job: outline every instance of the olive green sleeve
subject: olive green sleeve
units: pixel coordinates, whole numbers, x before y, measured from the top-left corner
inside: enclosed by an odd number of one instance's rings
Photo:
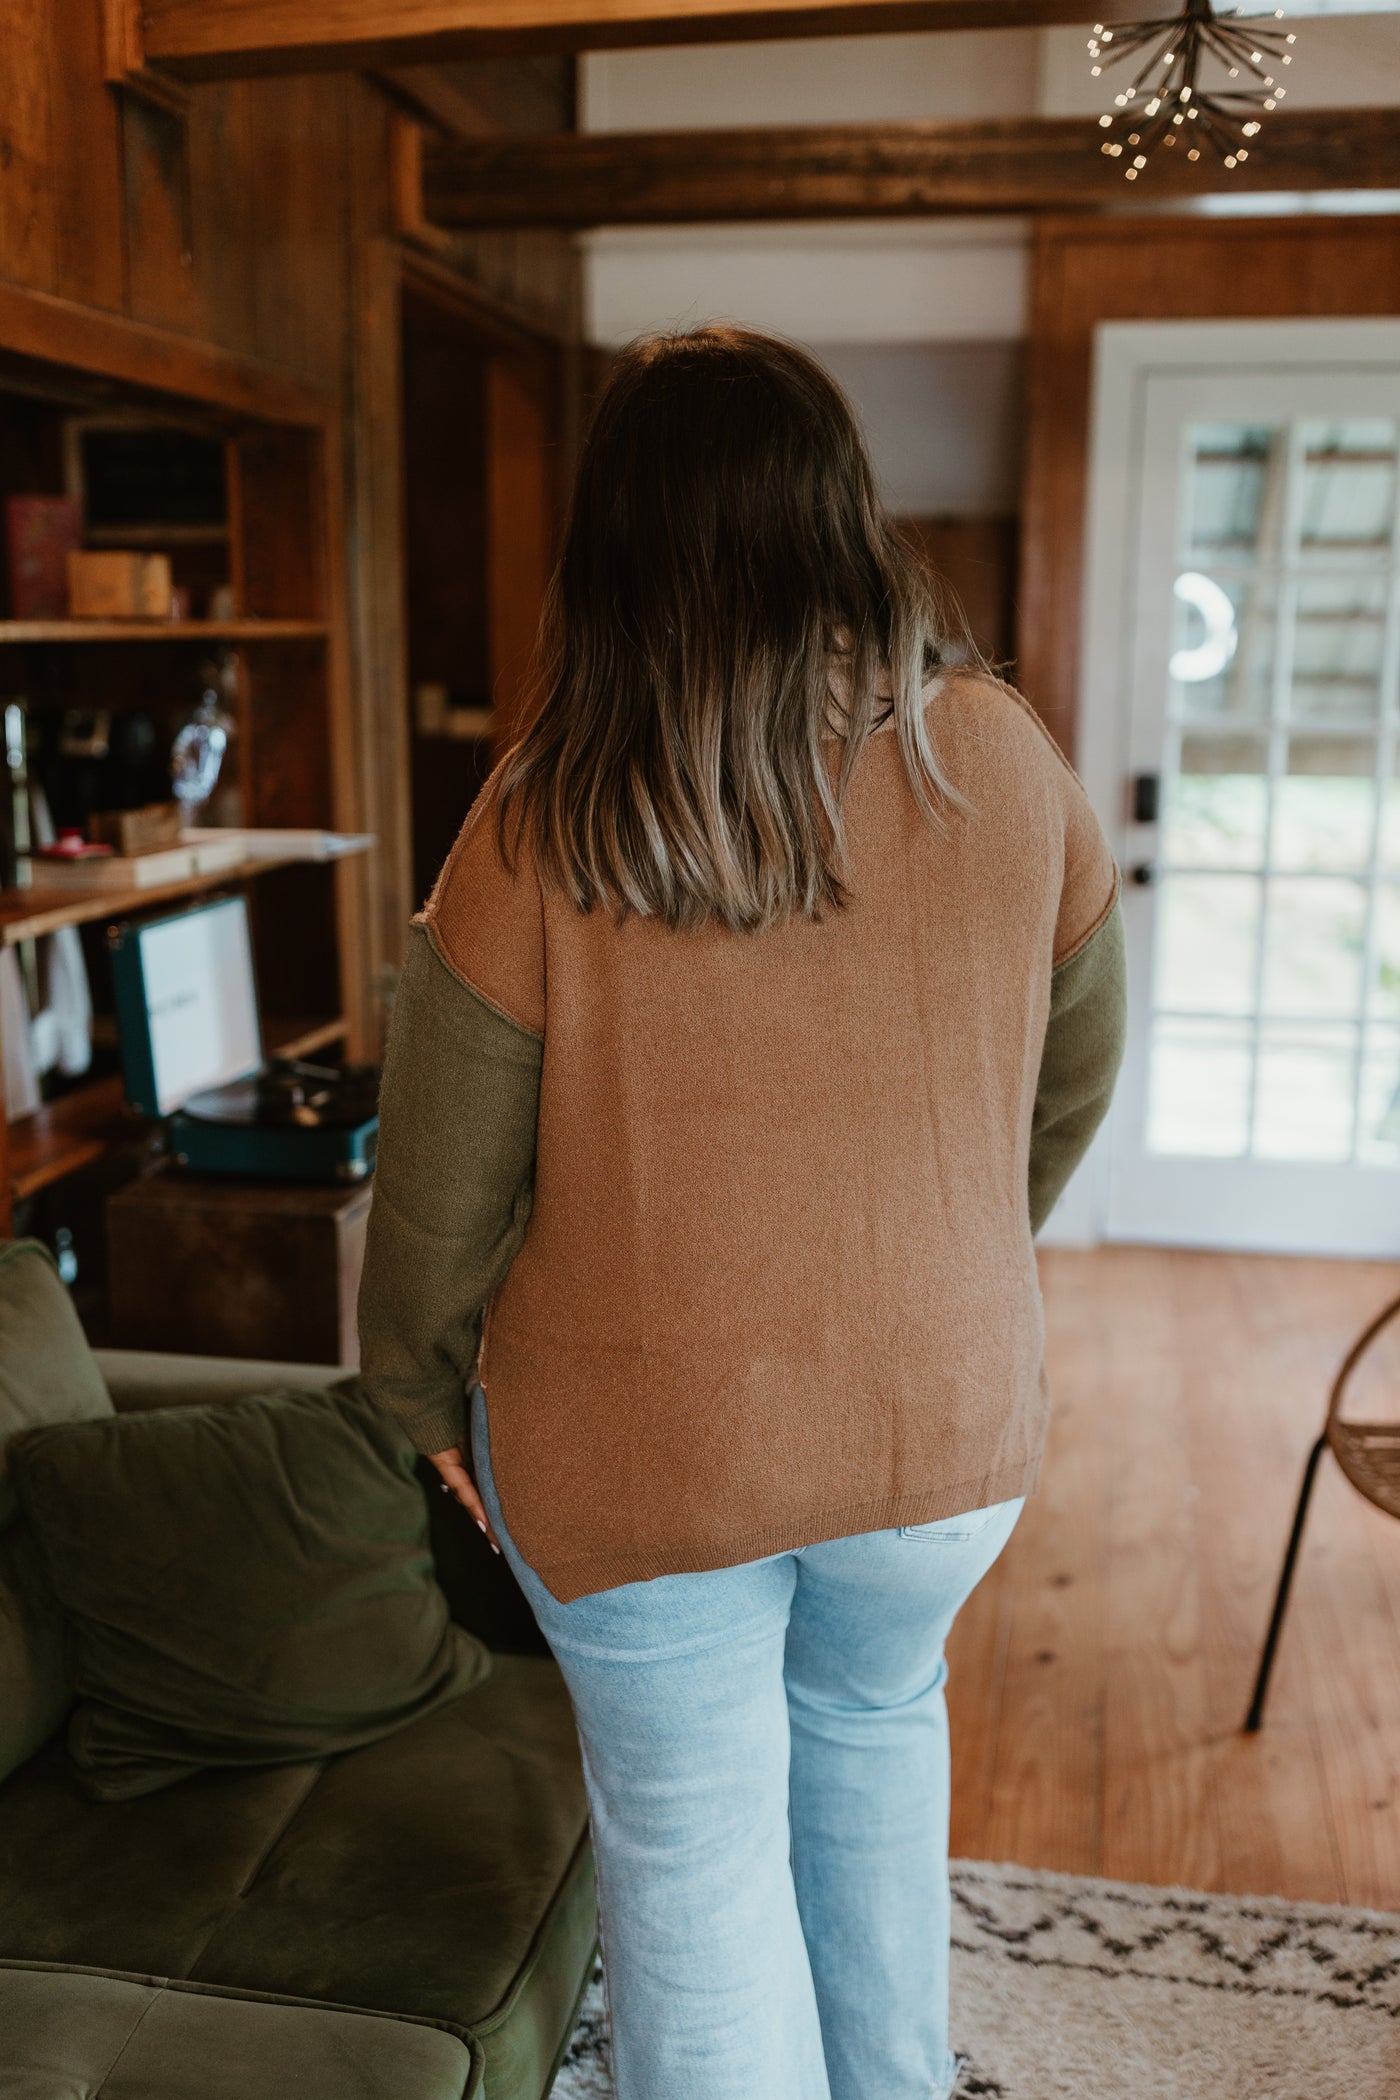
[[[399,1417],[415,1447],[429,1455],[465,1443],[464,1397],[474,1372],[485,1305],[521,1246],[531,1208],[543,1039],[501,1012],[451,970],[421,925],[414,923],[397,997],[382,1080],[377,1162],[358,1308],[362,1385],[372,1399]]]
[[[1033,1112],[1029,1173],[1030,1216],[1033,1234],[1040,1231],[1107,1112],[1123,1054],[1126,1025],[1126,974],[1121,906],[1116,901],[1109,915],[1083,946],[1052,971],[1050,1008]]]

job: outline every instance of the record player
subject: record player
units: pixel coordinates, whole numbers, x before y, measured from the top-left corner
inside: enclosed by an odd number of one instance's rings
[[[246,901],[234,895],[155,919],[114,927],[109,936],[126,1096],[139,1114],[168,1120],[170,1147],[178,1164],[193,1171],[319,1181],[362,1179],[372,1171],[376,1150],[378,1071],[372,1067],[331,1067],[285,1058],[264,1059]]]

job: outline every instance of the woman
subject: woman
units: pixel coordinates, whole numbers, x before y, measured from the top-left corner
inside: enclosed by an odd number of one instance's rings
[[[1124,990],[1115,865],[1078,782],[1023,701],[979,670],[943,670],[929,581],[883,517],[852,411],[823,371],[793,346],[729,327],[637,343],[620,360],[586,445],[549,612],[541,705],[471,811],[411,939],[389,1050],[361,1314],[365,1378],[510,1561],[567,1680],[579,1727],[591,1812],[618,2100],[942,2100],[955,2078],[948,2040],[948,1778],[943,1647],[957,1609],[1002,1549],[1037,1474],[1047,1410],[1033,1237],[1105,1112],[1120,1054]]]

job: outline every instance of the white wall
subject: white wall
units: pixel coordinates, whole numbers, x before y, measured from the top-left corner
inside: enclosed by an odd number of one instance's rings
[[[1037,92],[1039,32],[1031,29],[738,43],[589,54],[579,62],[579,127],[591,131],[669,130],[695,127],[976,118],[1035,110]]]
[[[1392,106],[1400,104],[1400,14],[1391,12],[1301,21],[1304,11],[1297,0],[1288,0],[1285,27],[1299,21],[1293,59],[1286,76],[1287,108]],[[1095,114],[1109,108],[1120,85],[1131,77],[1128,64],[1106,71],[1098,81],[1090,77],[1086,30],[1062,27],[1040,31],[1038,111],[1043,115]],[[1256,150],[1261,157],[1267,148],[1267,122]]]
[[[603,230],[583,241],[586,324],[591,341],[612,345],[647,329],[717,317],[738,318],[812,343],[1006,341],[1024,333],[1028,230],[1024,221],[985,219],[871,223]],[[580,65],[580,122],[583,129],[614,131],[1095,112],[1108,106],[1115,88],[1090,78],[1085,29],[1071,27],[715,45],[588,54]],[[1400,103],[1400,13],[1308,19],[1300,29],[1289,85],[1291,107]],[[1214,210],[1270,208],[1268,200],[1242,194],[1211,199]],[[1358,208],[1395,208],[1396,197],[1351,199]],[[1291,17],[1335,0],[1292,0]]]
[[[847,387],[864,414],[888,500],[900,512],[974,514],[1002,511],[1015,501],[1020,410],[1020,342],[1025,334],[1029,229],[1026,221],[992,218],[603,230],[583,237],[585,322],[590,341],[614,346],[641,332],[727,317],[812,345]],[[589,54],[580,64],[580,126],[596,132],[1091,113],[1108,107],[1117,84],[1090,77],[1085,27],[747,43]],[[1400,104],[1400,13],[1378,12],[1304,21],[1289,78],[1289,107]],[[1212,210],[1338,209],[1345,199],[1263,199],[1243,193],[1211,199]],[[1289,18],[1325,13],[1339,0],[1289,0]],[[1351,199],[1358,208],[1397,208],[1400,195]],[[1400,0],[1348,0],[1351,7],[1400,7]]]
[[[826,225],[604,229],[583,239],[586,332],[591,342],[614,346],[642,332],[726,317],[814,344],[1016,340],[1025,333],[1028,234],[1022,220],[977,220],[848,222]]]
[[[599,131],[655,130],[781,124],[973,119],[1003,115],[1092,113],[1111,106],[1114,74],[1091,78],[1086,26],[744,43],[588,54],[580,63],[580,128]],[[1287,0],[1288,23],[1301,22],[1287,87],[1293,107],[1400,105],[1400,0],[1380,0],[1377,12],[1366,11],[1370,0],[1347,0],[1348,13],[1313,14],[1326,0]],[[1247,11],[1272,15],[1272,5],[1258,4]]]

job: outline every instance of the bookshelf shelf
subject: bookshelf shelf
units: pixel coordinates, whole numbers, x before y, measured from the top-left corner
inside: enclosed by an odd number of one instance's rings
[[[316,641],[325,639],[328,630],[324,622],[302,619],[250,618],[225,621],[196,620],[170,621],[130,619],[114,620],[0,620],[0,645],[126,643],[227,641],[242,644],[296,640]]]

